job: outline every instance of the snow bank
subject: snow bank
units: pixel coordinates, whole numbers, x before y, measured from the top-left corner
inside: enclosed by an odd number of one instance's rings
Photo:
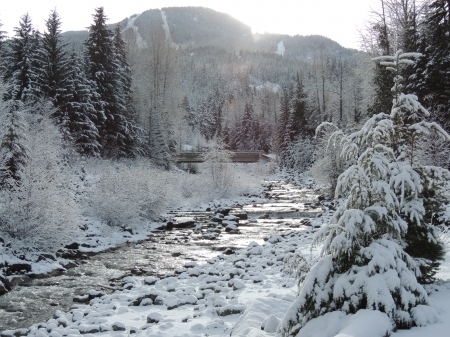
[[[269,318],[273,313],[279,320],[291,304],[291,302],[275,298],[266,297],[255,299],[254,301],[241,316],[237,322],[230,336],[247,336],[251,335],[258,336],[264,336],[261,332],[263,324],[267,318]],[[272,327],[267,326],[268,330]]]

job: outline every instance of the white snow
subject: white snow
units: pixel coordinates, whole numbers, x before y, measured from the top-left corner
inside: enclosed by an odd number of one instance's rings
[[[277,46],[277,49],[276,54],[283,56],[284,56],[285,50],[284,42],[282,41],[280,41]]]
[[[138,30],[138,27],[134,25],[135,20],[141,15],[139,14],[128,19],[128,21],[126,27],[122,30],[132,29],[134,32],[136,36],[136,42],[139,49],[142,49],[147,47],[147,44],[145,40],[143,39]]]
[[[194,262],[187,263],[178,276],[161,279],[154,277],[123,277],[124,289],[102,297],[92,299],[89,305],[76,305],[67,314],[57,310],[54,319],[32,326],[29,335],[34,336],[49,336],[78,335],[84,332],[93,336],[127,336],[131,334],[138,336],[259,336],[264,337],[277,336],[275,330],[296,298],[297,290],[296,281],[283,270],[283,259],[287,252],[293,250],[313,261],[318,258],[321,247],[317,247],[310,251],[310,246],[314,233],[314,226],[274,234],[262,245],[255,242],[229,256],[221,255],[205,264]],[[417,306],[413,313],[419,317],[418,323],[423,326],[392,332],[392,324],[385,313],[374,310],[361,310],[351,316],[339,311],[334,311],[309,321],[300,331],[297,337],[382,337],[390,330],[390,337],[421,337],[425,336],[444,337],[450,334],[450,246],[447,239],[447,255],[437,276],[441,281],[426,287],[429,297],[428,306]],[[102,249],[125,240],[138,240],[143,234],[132,234],[127,238],[111,236],[101,244]],[[314,225],[331,215],[327,213],[316,219]],[[91,290],[89,294],[94,295],[99,291]],[[138,305],[131,304],[141,298]],[[114,331],[113,326],[117,329],[126,329]]]
[[[169,41],[171,46],[176,49],[180,48],[179,47],[179,45],[175,44],[172,39],[168,23],[167,18],[165,12],[161,10],[161,14],[163,22],[163,28],[165,32],[167,41]]]

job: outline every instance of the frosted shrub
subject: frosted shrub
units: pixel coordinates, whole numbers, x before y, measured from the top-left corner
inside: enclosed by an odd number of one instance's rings
[[[316,134],[317,143],[314,163],[312,165],[310,171],[315,180],[320,184],[324,186],[328,189],[330,195],[332,195],[336,187],[338,178],[341,173],[345,171],[350,165],[348,158],[342,157],[340,154],[342,149],[340,142],[330,141],[329,136],[330,129],[334,131],[335,127],[327,124],[317,131]]]
[[[438,124],[424,121],[429,114],[419,103],[416,96],[402,93],[400,68],[413,62],[407,58],[419,56],[415,53],[403,54],[400,50],[394,57],[383,57],[381,64],[395,73],[394,98],[391,114],[381,113],[370,118],[360,131],[347,135],[338,130],[331,135],[331,141],[341,143],[344,158],[353,157],[357,161],[338,177],[335,197],[343,196],[347,200],[339,207],[329,223],[324,225],[314,238],[314,244],[323,243],[320,260],[313,266],[300,285],[298,297],[280,324],[278,332],[285,336],[294,335],[312,319],[333,311],[341,311],[350,315],[362,309],[378,310],[385,313],[398,328],[408,328],[412,326],[426,324],[417,313],[427,311],[430,317],[436,317],[437,313],[430,307],[423,306],[427,303],[427,293],[419,282],[430,282],[439,259],[443,257],[443,248],[432,223],[434,211],[441,209],[446,198],[444,188],[445,182],[450,178],[450,174],[446,169],[422,165],[417,158],[417,148],[422,137],[434,133],[446,139],[450,137]]]
[[[27,152],[28,156],[26,165],[19,171],[19,181],[10,181],[11,189],[2,189],[0,199],[0,234],[6,241],[10,241],[13,248],[18,251],[41,251],[54,252],[59,249],[73,237],[80,223],[80,212],[72,197],[66,184],[68,180],[66,171],[64,170],[61,146],[61,138],[57,129],[46,116],[38,115],[30,115],[28,119],[29,129],[27,133]]]
[[[170,191],[169,174],[155,167],[149,161],[143,160],[138,161],[108,162],[101,166],[101,170],[96,175],[95,182],[91,193],[90,206],[90,213],[95,217],[113,227],[135,227],[150,219],[156,219],[161,213],[165,212]]]
[[[294,142],[289,145],[287,151],[289,154],[286,159],[286,167],[290,167],[295,171],[299,173],[305,172],[310,168],[313,163],[316,150],[315,145],[315,140],[308,136],[301,136]],[[317,165],[319,169],[323,166]]]
[[[233,166],[228,164],[231,162],[232,153],[226,149],[224,144],[219,140],[212,142],[207,152],[202,155],[206,168],[203,172],[210,178],[211,185],[215,193],[219,198],[227,196],[230,189],[234,174]]]

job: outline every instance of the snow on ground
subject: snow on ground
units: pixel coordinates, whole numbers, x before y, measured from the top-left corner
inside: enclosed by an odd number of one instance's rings
[[[273,235],[263,247],[253,242],[248,247],[228,256],[222,254],[202,265],[192,262],[187,263],[178,276],[161,279],[150,277],[143,278],[127,277],[123,279],[123,289],[107,296],[92,289],[87,295],[91,296],[90,305],[80,305],[65,313],[57,311],[53,320],[33,325],[30,329],[29,336],[65,336],[92,333],[101,336],[126,336],[134,330],[137,336],[226,336],[249,336],[253,335],[272,336],[279,321],[295,297],[296,282],[282,271],[284,254],[289,251],[294,251],[302,242],[304,247],[311,240],[312,226],[301,230],[284,232],[283,236]],[[260,328],[264,322],[265,332]]]
[[[318,255],[318,250],[310,251],[310,243],[315,230],[315,226],[328,219],[332,213],[331,209],[316,220],[312,226],[287,231],[271,237],[262,246],[255,242],[231,255],[220,255],[203,264],[190,262],[177,271],[177,275],[161,279],[153,277],[125,277],[122,281],[122,289],[109,294],[92,290],[85,296],[91,298],[89,305],[76,305],[67,313],[56,311],[54,319],[31,326],[29,330],[22,329],[3,332],[2,336],[11,336],[18,332],[32,336],[77,336],[82,334],[86,336],[215,336],[276,336],[276,329],[279,322],[295,299],[297,288],[296,281],[283,269],[283,260],[287,252],[300,252],[313,261]],[[310,321],[299,333],[298,337],[382,337],[392,329],[391,323],[385,314],[378,311],[361,310],[352,316],[338,311],[329,313]],[[439,322],[426,326],[392,332],[391,337],[420,337],[425,336],[442,337],[450,335],[450,246],[447,242],[447,255],[437,276],[442,280],[426,288],[429,293],[429,305],[439,313]],[[121,239],[111,236],[101,246],[118,243]],[[142,233],[129,236],[137,239]],[[424,322],[428,319],[423,310]]]
[[[276,54],[283,56],[285,52],[285,49],[284,42],[282,41],[278,43],[277,48]]]
[[[122,30],[125,31],[128,29],[132,29],[134,32],[136,36],[136,40],[138,48],[141,49],[146,48],[147,46],[147,44],[145,40],[144,41],[138,30],[138,27],[134,25],[135,20],[140,16],[140,14],[129,18],[126,27]]]
[[[161,279],[150,277],[143,278],[127,277],[122,280],[123,289],[108,295],[93,290],[86,294],[92,298],[89,305],[76,305],[67,313],[56,311],[55,318],[46,322],[33,325],[27,334],[31,336],[74,336],[82,334],[100,336],[190,336],[275,336],[277,325],[295,298],[297,288],[295,280],[283,269],[283,259],[287,252],[300,251],[308,257],[314,227],[305,227],[297,230],[291,230],[270,237],[264,245],[253,243],[231,255],[220,255],[201,265],[191,261],[178,271],[178,275]],[[369,310],[362,310],[354,315],[346,315],[341,312],[332,312],[311,321],[301,330],[298,337],[381,337],[393,328],[385,313]],[[390,337],[448,336],[450,329],[450,282],[442,281],[427,287],[430,294],[430,305],[440,313],[440,322],[428,326],[396,331]],[[445,278],[449,277],[450,251],[438,277]],[[317,257],[319,251],[313,250],[310,257]],[[4,332],[2,336],[12,335],[14,331]]]
[[[163,28],[165,32],[167,41],[170,41],[171,45],[176,49],[180,48],[179,47],[178,45],[174,43],[171,37],[171,35],[165,12],[161,10],[161,14],[163,22]]]

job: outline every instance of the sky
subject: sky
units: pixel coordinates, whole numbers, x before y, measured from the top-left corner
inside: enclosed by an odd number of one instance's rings
[[[62,31],[75,30],[83,30],[92,23],[92,16],[95,8],[103,6],[106,14],[109,18],[108,23],[116,23],[127,17],[151,9],[168,7],[197,6],[207,7],[223,13],[227,13],[251,27],[254,33],[270,33],[294,35],[322,35],[336,41],[344,47],[359,49],[359,38],[358,29],[363,28],[365,22],[369,17],[371,9],[378,10],[380,0],[273,0],[269,1],[257,0],[154,0],[150,1],[136,0],[106,1],[92,0],[20,0],[4,2],[0,8],[0,21],[3,25],[2,30],[7,32],[8,36],[14,36],[13,28],[17,27],[21,16],[28,12],[32,20],[34,27],[41,31],[45,30],[45,22],[51,10],[56,9],[62,21]]]

